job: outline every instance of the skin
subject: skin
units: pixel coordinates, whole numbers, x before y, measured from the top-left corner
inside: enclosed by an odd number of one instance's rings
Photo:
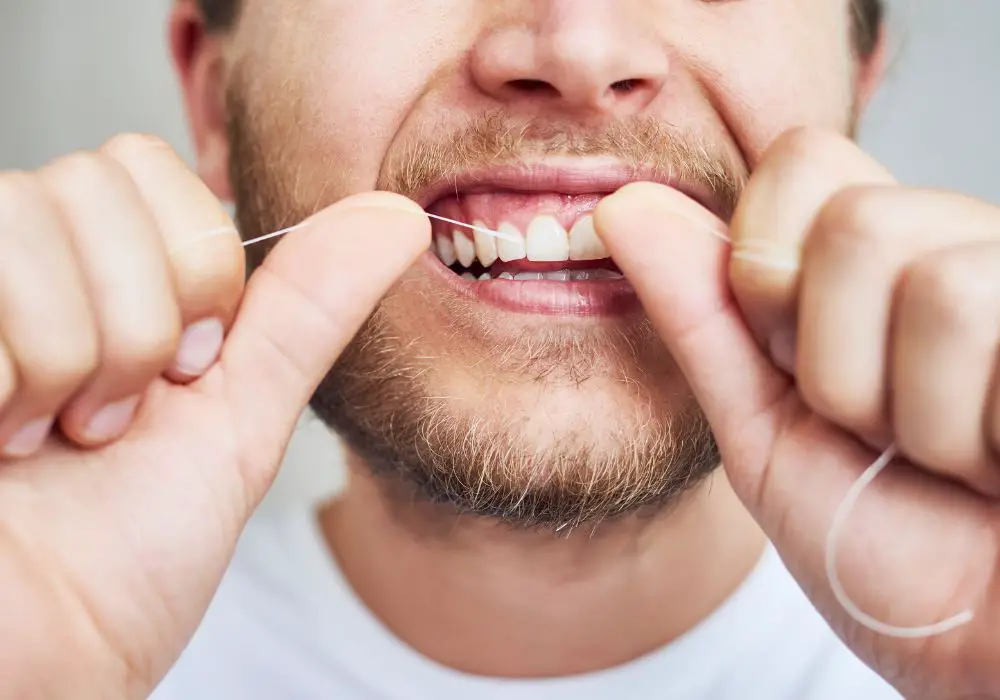
[[[172,19],[172,43],[195,132],[201,180],[155,139],[129,136],[32,172],[0,176],[0,398],[0,443],[8,450],[0,474],[0,616],[8,625],[0,668],[11,697],[143,697],[169,669],[205,611],[243,526],[272,481],[297,416],[382,297],[403,318],[397,280],[414,280],[414,261],[429,246],[429,226],[409,201],[389,193],[352,195],[375,186],[383,157],[421,123],[484,100],[599,121],[644,109],[743,157],[752,175],[728,226],[734,252],[703,232],[715,218],[661,185],[634,184],[605,199],[597,210],[598,231],[637,292],[652,326],[718,439],[725,469],[673,511],[606,524],[593,539],[502,531],[477,518],[461,518],[444,537],[440,510],[419,505],[402,510],[355,457],[348,496],[322,515],[328,538],[354,585],[377,613],[414,646],[458,667],[506,675],[547,675],[604,667],[671,639],[709,611],[747,574],[767,533],[804,589],[851,648],[911,698],[1000,697],[996,506],[1000,413],[996,350],[1000,333],[1000,211],[956,194],[906,189],[842,135],[879,77],[878,59],[858,65],[850,56],[844,3],[586,3],[567,13],[568,2],[503,4],[508,26],[484,3],[319,3],[250,3],[234,35],[207,35],[192,2],[179,0]],[[230,225],[220,201],[234,195],[223,93],[239,65],[253,72],[260,108],[268,107],[273,138],[302,110],[324,116],[283,145],[283,157],[299,163],[302,188],[318,187],[332,176],[302,154],[308,145],[341,164],[326,196],[304,190],[324,207],[308,228],[278,245],[244,285],[242,251],[234,231],[184,247],[195,233]],[[977,614],[969,625],[932,641],[902,641],[876,636],[854,625],[831,598],[820,543],[849,484],[891,438],[906,456],[862,499],[840,544],[840,575],[848,592],[869,614],[902,625],[930,623],[971,605]],[[183,373],[177,354],[184,329],[209,318],[222,319],[227,337],[206,371]],[[524,640],[532,618],[535,633],[566,639],[608,633],[608,651],[556,650],[534,664],[499,639]],[[422,614],[497,620],[514,599],[528,607],[495,631],[452,629],[462,648],[437,637]],[[371,41],[401,9],[409,12],[392,49],[339,72],[345,57],[371,54]],[[26,423],[57,415],[61,433],[39,447],[11,439]],[[100,435],[86,429],[96,411],[142,393],[137,415],[121,409]],[[605,86],[638,72],[657,76],[626,100],[608,99]],[[558,91],[525,96],[506,83],[526,70]],[[474,60],[473,84],[459,80],[462,55]],[[556,51],[582,36],[591,44],[588,53]],[[515,66],[515,57],[560,56],[560,60]],[[729,548],[726,556],[704,557],[705,548]],[[439,585],[432,606],[417,607]],[[690,580],[665,575],[690,570]]]

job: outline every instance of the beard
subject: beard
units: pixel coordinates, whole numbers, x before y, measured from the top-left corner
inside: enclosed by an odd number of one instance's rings
[[[642,313],[583,324],[557,319],[483,317],[468,300],[447,299],[439,283],[412,269],[384,298],[316,391],[310,404],[316,415],[340,436],[394,498],[442,504],[453,512],[494,518],[510,526],[564,531],[630,515],[659,513],[703,482],[719,465],[718,448],[706,420],[671,357]],[[464,169],[548,154],[612,156],[641,168],[657,168],[710,186],[732,210],[743,183],[741,168],[702,143],[673,132],[665,124],[649,119],[619,121],[595,131],[566,123],[518,120],[498,113],[481,115],[448,132],[412,137],[391,146],[374,188],[410,196],[434,182],[447,181]],[[271,110],[265,121],[237,80],[229,93],[231,172],[241,233],[249,238],[296,223],[347,194],[347,187],[334,187],[319,173],[336,171],[322,137],[311,138],[297,115],[284,119]],[[250,270],[263,262],[267,248],[248,249]]]

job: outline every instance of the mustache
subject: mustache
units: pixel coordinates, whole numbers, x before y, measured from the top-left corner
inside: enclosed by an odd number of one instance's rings
[[[665,121],[647,117],[633,117],[607,123],[598,127],[588,127],[577,123],[547,119],[516,119],[501,110],[476,116],[459,128],[433,134],[425,132],[391,149],[380,171],[377,188],[410,197],[438,183],[456,182],[462,173],[486,167],[512,165],[530,158],[553,156],[614,158],[639,172],[696,184],[710,188],[722,204],[727,218],[732,214],[749,175],[747,165],[708,140],[683,133]]]

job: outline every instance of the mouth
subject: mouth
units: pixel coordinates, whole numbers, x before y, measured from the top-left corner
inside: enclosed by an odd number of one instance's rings
[[[511,312],[567,316],[588,316],[621,314],[639,309],[638,299],[595,231],[593,213],[601,199],[631,182],[654,179],[705,203],[710,195],[651,174],[607,163],[576,164],[572,167],[536,166],[509,167],[465,174],[450,183],[441,183],[416,199],[428,213],[506,234],[508,241],[433,219],[433,245],[425,261],[433,273],[461,295]]]

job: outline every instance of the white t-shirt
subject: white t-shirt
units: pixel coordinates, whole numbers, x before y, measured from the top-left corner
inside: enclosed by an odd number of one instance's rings
[[[201,627],[176,666],[153,695],[153,700],[812,700],[899,700],[900,696],[847,650],[824,623],[771,549],[739,590],[713,615],[677,641],[634,662],[609,670],[568,678],[523,681],[480,678],[459,673],[428,660],[396,638],[357,598],[326,548],[314,515],[305,509],[291,514],[273,514],[250,524],[231,567]]]

